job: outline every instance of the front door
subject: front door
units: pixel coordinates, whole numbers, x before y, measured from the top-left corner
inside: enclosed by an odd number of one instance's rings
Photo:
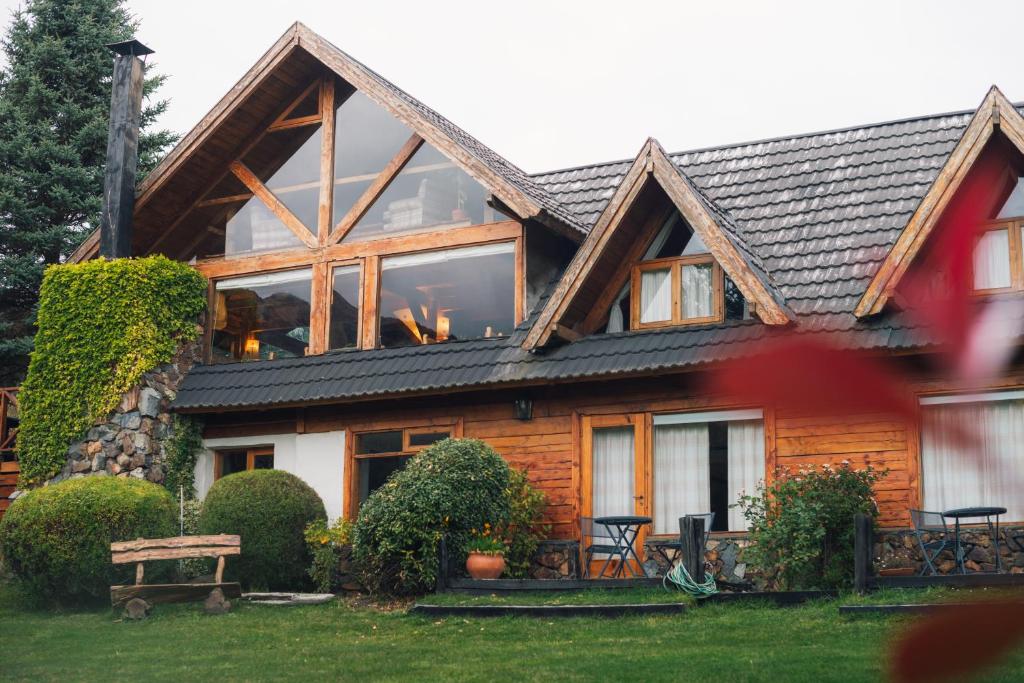
[[[646,472],[643,454],[646,440],[645,417],[641,413],[605,416],[584,416],[582,424],[582,516],[587,517],[626,515],[649,516]],[[643,542],[648,530],[646,526],[641,528],[635,547],[639,556],[643,559]],[[606,558],[592,560],[590,572],[595,577],[605,563]],[[633,566],[633,570],[642,575],[640,568]],[[583,539],[583,543],[588,543],[590,539]]]

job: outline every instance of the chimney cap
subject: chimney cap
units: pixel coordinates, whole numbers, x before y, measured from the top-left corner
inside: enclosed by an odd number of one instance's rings
[[[126,56],[144,56],[155,52],[134,38],[128,40],[105,45],[116,54]]]

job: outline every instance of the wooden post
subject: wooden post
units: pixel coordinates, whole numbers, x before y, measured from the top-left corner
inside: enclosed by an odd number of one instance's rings
[[[873,522],[871,517],[862,513],[856,513],[854,517],[855,536],[854,559],[854,586],[857,593],[862,594],[867,592],[872,563],[871,558],[873,542]]]
[[[217,563],[215,577],[215,583],[219,584],[223,583],[223,575],[225,564],[225,555],[220,555],[217,560]]]
[[[144,575],[144,566],[142,562],[138,562],[136,569],[136,585],[141,585],[143,581]]]
[[[438,555],[438,559],[439,563],[437,581],[436,592],[444,592],[448,584],[449,564],[448,551],[445,536],[442,536],[439,542]]]
[[[694,582],[699,583],[704,583],[704,519],[700,517],[685,516],[679,519],[682,560],[687,571]]]

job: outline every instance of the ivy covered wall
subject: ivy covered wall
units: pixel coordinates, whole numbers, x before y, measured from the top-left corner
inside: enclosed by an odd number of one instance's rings
[[[67,463],[69,446],[82,439],[91,427],[121,405],[124,394],[137,386],[144,374],[173,359],[181,347],[196,340],[200,330],[196,323],[206,304],[206,280],[189,265],[158,256],[135,259],[97,260],[79,264],[51,266],[46,270],[40,292],[38,327],[28,373],[19,398],[21,417],[18,445],[22,486],[37,485],[59,474]]]

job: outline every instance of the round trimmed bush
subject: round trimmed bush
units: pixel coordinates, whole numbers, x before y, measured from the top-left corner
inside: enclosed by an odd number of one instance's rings
[[[433,589],[437,579],[439,539],[446,533],[453,563],[465,559],[464,550],[472,529],[482,529],[485,522],[494,525],[507,522],[510,510],[506,491],[510,483],[510,467],[487,443],[474,439],[444,439],[409,460],[405,468],[395,473],[367,499],[360,512],[353,535],[354,557],[359,568],[363,585],[372,591],[397,595],[422,593]]]
[[[107,597],[111,585],[131,583],[135,565],[112,566],[110,548],[111,542],[145,538],[158,538],[178,535],[177,507],[170,493],[158,485],[139,479],[94,476],[69,480],[27,492],[13,503],[0,522],[0,554],[13,572],[38,597],[63,602],[85,601]],[[147,567],[147,575],[162,573],[151,562]]]
[[[241,556],[229,558],[226,564],[225,576],[241,582],[250,589],[293,589],[303,586],[308,579],[307,572],[311,559],[304,537],[304,530],[311,521],[327,519],[324,504],[315,491],[298,477],[282,470],[252,470],[223,477],[213,484],[204,501],[199,520],[200,534],[236,534],[241,536]]]

